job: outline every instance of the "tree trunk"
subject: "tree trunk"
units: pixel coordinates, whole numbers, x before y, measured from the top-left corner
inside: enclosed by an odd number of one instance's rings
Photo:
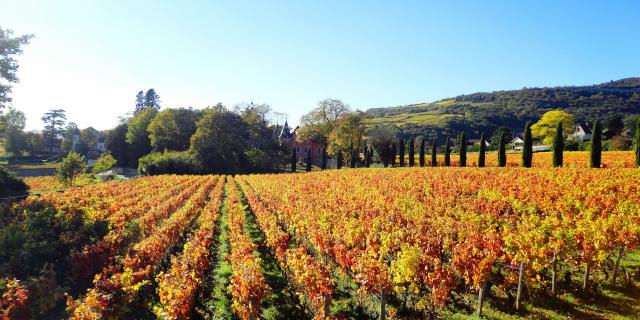
[[[624,255],[624,245],[621,245],[619,249],[618,255],[615,263],[612,278],[612,284],[614,284],[615,286],[617,275],[617,273],[620,263],[621,260]]]
[[[480,287],[479,291],[478,296],[477,315],[480,317],[482,315],[482,311],[484,296],[485,296],[486,284],[484,284]]]
[[[330,315],[330,309],[331,301],[330,296],[325,294],[324,296],[323,294],[323,311],[324,313],[323,318],[328,319]]]
[[[380,293],[381,300],[380,309],[380,320],[385,320],[386,318],[386,311],[385,302],[386,304],[385,297],[384,288],[381,288]]]
[[[588,263],[587,262],[584,275],[583,286],[583,290],[587,291],[589,283],[590,267]]]
[[[519,275],[517,291],[515,306],[516,310],[520,310],[521,304],[520,306],[521,296],[522,298],[523,283],[525,267],[525,263],[521,261],[519,269]]]
[[[552,295],[553,296],[555,297],[557,293],[557,276],[558,272],[557,267],[557,255],[555,251],[554,253],[552,263],[552,285],[551,289]]]

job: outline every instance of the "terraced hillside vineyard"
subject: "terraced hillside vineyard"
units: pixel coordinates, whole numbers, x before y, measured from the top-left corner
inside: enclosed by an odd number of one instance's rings
[[[639,313],[640,170],[614,165],[610,169],[553,168],[427,168],[351,169],[292,174],[220,176],[157,176],[71,188],[61,193],[49,193],[2,205],[0,220],[0,291],[2,295],[0,310],[3,319],[59,318],[82,319],[357,319],[368,318],[391,319],[462,318],[479,312],[490,318],[631,318]],[[615,162],[625,164],[626,157]]]

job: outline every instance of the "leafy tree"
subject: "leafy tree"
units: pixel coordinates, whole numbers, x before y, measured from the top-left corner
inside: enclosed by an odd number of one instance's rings
[[[563,167],[563,152],[564,148],[563,127],[563,122],[557,122],[556,133],[553,139],[553,167]]]
[[[531,126],[531,131],[534,138],[543,139],[544,144],[551,144],[554,140],[556,134],[555,130],[560,122],[563,124],[563,129],[562,136],[565,137],[572,133],[575,127],[574,120],[574,116],[571,114],[561,110],[553,110],[545,113],[540,120]]]
[[[136,96],[136,101],[135,105],[134,114],[139,112],[143,110],[145,108],[144,93],[142,90],[138,92]]]
[[[466,137],[464,131],[459,137],[459,143],[458,141],[459,147],[459,152],[460,158],[459,165],[460,167],[464,167],[466,166],[467,154],[467,142]]]
[[[297,170],[296,165],[297,167],[297,159],[296,148],[292,148],[291,163],[291,170],[292,172],[296,172]]]
[[[105,148],[117,161],[117,166],[125,166],[129,164],[129,154],[128,145],[126,141],[126,135],[128,131],[128,126],[126,122],[122,122],[114,128],[108,131],[106,135],[105,144]]]
[[[73,139],[74,135],[80,135],[80,131],[77,126],[75,122],[69,122],[65,127],[62,141],[61,146],[61,150],[63,154],[67,154],[68,152],[73,151]]]
[[[231,173],[249,171],[249,162],[246,154],[247,148],[248,130],[247,125],[243,120],[241,116],[227,110],[214,108],[206,110],[204,116],[198,121],[196,132],[191,138],[191,151],[200,162],[206,171],[214,173]]]
[[[267,113],[269,112],[270,106],[266,104],[255,104],[251,103],[238,111],[243,121],[246,125],[246,137],[245,154],[249,165],[244,169],[251,172],[262,172],[271,170],[286,162],[289,155],[289,144],[280,144],[277,137],[277,126],[269,126]]]
[[[196,132],[196,124],[199,118],[198,112],[192,109],[180,108],[178,109],[166,109],[158,113],[149,124],[147,128],[149,135],[151,145],[155,151],[166,150],[183,151],[189,149],[190,137]]]
[[[70,152],[61,162],[56,170],[58,178],[67,186],[73,186],[74,181],[79,175],[83,173],[86,167],[85,163],[80,155],[74,152]]]
[[[117,162],[117,160],[110,154],[108,153],[98,158],[92,170],[93,173],[98,173],[107,171],[111,169]]]
[[[345,114],[335,122],[335,127],[328,136],[329,143],[328,148],[330,153],[335,153],[335,150],[339,149],[344,150],[359,149],[362,144],[362,141],[365,130],[364,118],[362,112],[352,113]],[[351,161],[351,157],[353,152],[349,152],[348,156],[348,160]]]
[[[425,163],[425,141],[424,136],[421,140],[419,150],[419,163],[420,167],[424,167]]]
[[[390,127],[377,126],[373,127],[367,131],[367,140],[371,145],[373,149],[377,152],[384,166],[387,167],[389,163],[391,163],[393,158],[395,155],[392,145],[396,138],[396,132]]]
[[[432,144],[431,153],[431,165],[432,167],[436,167],[437,165],[437,143],[435,139]]]
[[[16,156],[20,154],[27,149],[24,131],[26,122],[26,118],[23,112],[10,107],[2,119],[3,124],[4,122],[5,130],[4,147],[5,151],[11,153]]]
[[[10,83],[6,84],[0,81],[0,109],[6,106],[6,104],[11,102],[12,100],[9,95],[11,92],[11,83],[17,83],[19,80],[16,75],[19,66],[17,60],[13,57],[22,53],[22,46],[28,44],[33,35],[24,35],[16,37],[13,36],[13,31],[9,29],[4,29],[0,28],[0,79]]]
[[[99,138],[100,132],[95,129],[94,127],[90,127],[80,130],[79,141],[76,152],[88,159],[90,155],[97,152],[96,147]]]
[[[533,141],[532,142],[531,124],[527,121],[523,135],[524,141],[522,152],[522,166],[529,169],[532,165],[533,149],[532,147]]]
[[[153,88],[147,90],[144,96],[144,107],[147,108],[152,108],[156,110],[157,112],[160,108],[160,98],[159,96]]]
[[[126,141],[128,145],[129,155],[129,160],[131,165],[136,165],[139,158],[146,154],[150,153],[152,149],[149,136],[147,129],[152,120],[157,113],[157,110],[153,108],[146,108],[141,111],[128,120],[127,126]]]
[[[43,133],[47,141],[47,146],[49,147],[49,151],[53,153],[53,149],[58,145],[59,140],[59,136],[62,131],[62,127],[65,123],[66,119],[66,115],[64,109],[52,109],[45,113],[41,119],[45,125]]]
[[[328,144],[330,135],[333,130],[337,128],[337,121],[347,114],[351,113],[351,108],[339,99],[333,99],[329,98],[319,102],[317,107],[312,110],[308,113],[302,116],[301,121],[301,126],[297,134],[298,141],[309,142],[309,141]]]
[[[500,138],[504,132],[505,137],[511,137],[512,133],[510,129],[509,128],[505,126],[501,126],[496,129],[493,133],[491,140],[491,146],[493,150],[497,150],[499,144]]]
[[[480,142],[478,157],[478,167],[485,167],[486,149],[486,143],[484,135],[484,133],[481,135]]]
[[[415,141],[413,137],[410,139],[409,146],[409,166],[412,167],[414,166],[415,162]]]
[[[186,151],[179,152],[173,151],[166,151],[162,152],[153,152],[139,159],[138,163],[138,171],[140,175],[180,174],[198,174],[202,173],[202,169],[199,163],[195,160],[194,155]]]
[[[502,131],[502,132],[498,140],[498,166],[501,167],[505,167],[507,162],[506,155],[506,142],[507,138],[506,131]]]
[[[602,130],[600,124],[597,119],[594,123],[592,133],[591,141],[590,160],[590,168],[600,168],[601,164],[602,150]]]
[[[45,142],[44,137],[41,133],[31,132],[27,132],[25,135],[25,140],[26,150],[30,155],[34,155],[43,153],[45,148]]]
[[[444,152],[444,166],[450,166],[450,151],[451,153],[449,137],[446,137],[445,141]]]

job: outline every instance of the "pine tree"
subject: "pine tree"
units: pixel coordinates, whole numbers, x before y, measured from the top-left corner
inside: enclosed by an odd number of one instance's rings
[[[412,167],[414,166],[415,162],[415,149],[414,151],[415,145],[415,141],[413,137],[412,137],[409,142],[409,166]]]
[[[391,148],[391,166],[394,167],[396,163],[397,150],[397,146],[396,143],[392,143]]]
[[[602,132],[599,121],[596,120],[593,127],[591,141],[590,164],[590,168],[601,168],[602,146]]]
[[[310,146],[307,153],[306,165],[306,169],[305,167],[306,172],[310,172],[312,167],[311,161],[312,159],[312,149]]]
[[[398,147],[399,159],[399,163],[400,167],[404,167],[405,163],[405,147],[404,140],[400,138]]]
[[[466,166],[467,154],[467,142],[466,137],[464,132],[460,134],[459,141],[459,155],[460,159],[459,164],[460,167],[464,167]]]
[[[373,163],[374,154],[374,150],[373,146],[370,146],[369,149],[369,162],[368,166],[370,167]]]
[[[144,103],[144,93],[143,91],[139,91],[136,96],[136,101],[135,106],[134,113],[138,113],[138,112],[143,110],[145,106]]]
[[[321,169],[322,170],[326,170],[327,166],[327,156],[326,147],[323,147],[322,152]]]
[[[437,165],[437,142],[438,141],[434,140],[432,145],[431,152],[431,165],[432,167],[436,167]]]
[[[149,107],[158,110],[160,109],[160,98],[159,96],[153,88],[147,90],[144,97],[144,107]]]
[[[350,168],[356,168],[356,164],[358,156],[358,152],[357,149],[351,148],[350,166]]]
[[[424,167],[425,163],[425,139],[421,137],[421,141],[419,149],[419,163],[420,167]]]
[[[557,127],[556,133],[554,137],[553,144],[553,167],[563,167],[563,154],[564,144],[563,133],[562,122],[560,122]]]
[[[292,172],[296,172],[297,158],[296,150],[295,146],[292,150],[291,163],[291,170]]]
[[[522,153],[522,166],[526,168],[531,168],[532,164],[533,151],[532,146],[533,141],[532,140],[531,125],[528,121],[525,126],[524,135],[523,133],[524,143]]]
[[[444,166],[450,166],[450,151],[451,153],[450,147],[450,143],[449,138],[448,136],[445,140],[445,144],[444,149],[445,147],[444,154]]]
[[[635,139],[636,157],[636,166],[639,167],[640,167],[640,118],[639,118],[636,125],[636,135]]]
[[[506,132],[503,130],[500,135],[499,139],[498,148],[498,166],[501,167],[505,167],[506,165],[506,141],[507,137],[506,136]]]
[[[479,149],[478,160],[478,167],[485,167],[486,147],[486,141],[483,133],[481,136]]]
[[[342,168],[343,160],[342,151],[339,149],[338,148],[336,158],[337,166],[336,164],[337,169],[341,169]]]

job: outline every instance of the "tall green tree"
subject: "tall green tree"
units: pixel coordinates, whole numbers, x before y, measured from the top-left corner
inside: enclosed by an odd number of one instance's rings
[[[343,161],[342,150],[338,149],[336,153],[337,153],[336,160],[336,167],[337,169],[341,169],[343,164]]]
[[[556,129],[556,133],[553,139],[553,167],[563,167],[563,152],[564,148],[563,127],[562,122],[558,122]]]
[[[592,133],[591,141],[590,162],[590,168],[601,168],[602,146],[602,131],[600,123],[597,119],[594,123]]]
[[[424,137],[420,139],[422,140],[421,141],[419,149],[419,165],[420,167],[424,167],[425,163],[425,141]]]
[[[400,167],[404,167],[405,163],[405,146],[403,138],[399,139],[398,148],[399,159],[399,163]]]
[[[17,156],[27,149],[26,138],[24,131],[26,123],[26,115],[21,111],[10,107],[7,112],[1,117],[5,127],[4,146],[5,151]]]
[[[382,162],[384,167],[386,167],[392,162],[392,158],[396,155],[393,149],[393,142],[396,138],[396,132],[392,128],[386,127],[378,126],[372,128],[367,131],[367,140],[371,145],[373,149],[377,152],[379,157]]]
[[[146,108],[139,112],[128,120],[127,126],[126,141],[128,145],[130,165],[134,165],[137,166],[138,159],[151,152],[152,148],[149,136],[148,129],[150,123],[157,113],[157,110],[153,108]]]
[[[291,171],[294,172],[298,171],[297,170],[297,152],[295,146],[293,149],[292,147],[292,152],[290,162]]]
[[[451,165],[450,156],[451,150],[450,146],[450,142],[449,137],[446,137],[445,141],[444,152],[444,166],[449,166]]]
[[[47,147],[49,148],[49,152],[53,152],[59,143],[59,136],[61,133],[66,120],[66,115],[64,109],[51,109],[43,115],[41,119],[45,125],[43,133],[47,142]]]
[[[137,93],[136,98],[134,113],[137,113],[141,111],[145,108],[145,98],[144,93],[142,90]]]
[[[467,162],[467,140],[464,132],[460,134],[458,143],[459,145],[459,153],[460,157],[459,166],[461,167],[465,167]]]
[[[498,166],[501,167],[505,167],[507,162],[506,155],[506,144],[507,136],[505,131],[502,131],[498,141]]]
[[[208,109],[198,123],[196,132],[191,139],[191,146],[190,150],[200,162],[205,170],[212,173],[236,173],[249,171],[250,166],[248,158],[246,153],[247,149],[248,129],[246,124],[240,115],[223,109],[217,109]]]
[[[414,166],[415,162],[415,139],[412,137],[409,142],[409,166],[412,167]]]
[[[522,150],[522,166],[529,169],[532,165],[533,149],[532,143],[533,144],[531,129],[531,125],[528,121],[525,126],[524,135],[523,133],[524,142]]]
[[[73,122],[69,122],[64,129],[64,131],[61,146],[61,150],[63,154],[66,154],[73,150],[74,144],[74,135],[79,137],[80,133],[77,124]]]
[[[80,130],[79,141],[76,152],[86,158],[89,158],[89,156],[97,156],[97,143],[99,138],[100,132],[92,127],[90,127]]]
[[[396,158],[398,150],[397,143],[395,142],[393,143],[392,144],[392,149],[391,166],[394,167],[396,163],[397,157]]]
[[[189,149],[190,137],[196,132],[196,124],[199,119],[199,112],[189,108],[180,108],[176,109],[166,109],[158,113],[149,124],[147,128],[149,135],[150,143],[154,150],[159,151],[165,150],[182,151]]]
[[[27,45],[34,35],[24,35],[15,37],[12,30],[0,28],[0,80],[5,80],[0,82],[0,109],[3,108],[12,101],[11,97],[9,96],[11,92],[11,83],[17,83],[19,80],[16,74],[19,67],[18,62],[15,58],[16,55],[22,54],[22,46]]]
[[[151,88],[146,91],[144,98],[144,107],[147,108],[152,108],[156,110],[157,112],[160,108],[160,98],[159,96],[153,88]]]
[[[105,148],[117,161],[116,165],[121,166],[126,166],[130,163],[129,160],[129,146],[126,141],[126,135],[128,131],[128,126],[125,120],[118,125],[114,128],[108,131],[106,135],[105,142]]]
[[[478,157],[478,167],[485,167],[486,149],[486,142],[485,138],[484,133],[481,135],[480,142]]]
[[[323,147],[322,150],[321,170],[326,170],[327,168],[327,154],[326,147]]]
[[[435,139],[432,144],[431,153],[431,165],[432,167],[436,167],[437,165],[437,142]]]

